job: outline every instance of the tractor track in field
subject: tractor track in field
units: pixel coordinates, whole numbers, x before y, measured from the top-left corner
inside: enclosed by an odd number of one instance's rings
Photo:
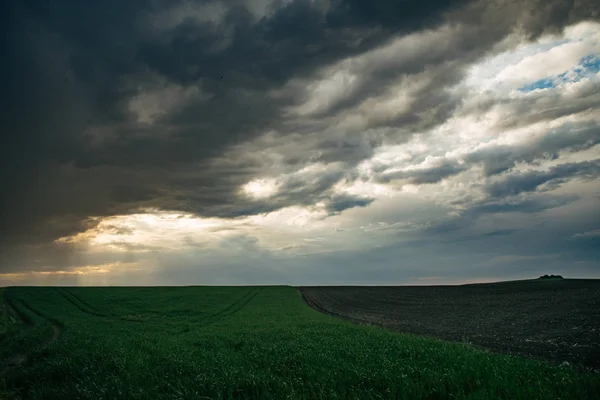
[[[129,322],[140,323],[145,322],[143,321],[137,320],[119,316],[111,313],[106,313],[99,311],[88,303],[84,301],[74,294],[64,288],[57,288],[58,293],[66,300],[82,312],[86,314],[98,317]]]
[[[24,313],[14,305],[14,300],[9,299],[5,299],[4,303],[9,311],[11,313],[24,323],[27,325],[31,326],[33,325],[33,321]]]
[[[81,297],[77,295],[70,290],[66,288],[62,288],[64,292],[69,294],[71,297],[85,306],[89,309],[100,314],[105,314],[100,311],[97,308],[81,298]],[[106,315],[116,316],[112,312]]]
[[[226,308],[216,313],[209,315],[203,320],[201,322],[200,326],[207,326],[224,320],[238,312],[244,308],[248,304],[257,296],[259,292],[259,288],[253,288],[236,300]]]
[[[51,324],[53,332],[52,336],[40,343],[40,347],[44,347],[57,340],[58,340],[62,333],[63,327],[61,323],[53,319],[47,317],[23,300],[19,300],[22,306]],[[0,361],[0,375],[20,366],[28,360],[32,352],[32,351],[24,353],[20,353]],[[35,325],[34,321],[19,309],[15,304],[16,300],[8,299],[5,298],[4,304],[6,305],[7,310],[31,328]]]
[[[200,326],[207,326],[218,322],[224,320],[238,312],[248,304],[259,292],[259,288],[253,288],[241,296],[228,306],[225,308],[215,313],[207,315],[204,319],[200,321]],[[82,312],[94,316],[102,318],[116,319],[128,322],[143,323],[143,321],[117,316],[118,315],[104,313],[97,310],[88,303],[84,301],[74,294],[64,288],[56,288],[58,292],[63,298]]]
[[[67,293],[71,294],[65,290],[61,288],[57,288],[57,292],[68,302],[84,313],[95,316],[105,318],[110,318],[110,316],[103,313],[98,312],[92,309],[87,309],[89,308],[84,307],[71,297],[65,293]]]
[[[44,347],[59,339],[64,329],[60,322],[52,318],[48,317],[22,299],[15,299],[5,298],[4,303],[8,312],[21,321],[30,328],[34,327],[35,321],[22,310],[26,310],[51,324],[53,332],[52,336],[39,343],[39,347]],[[200,326],[205,327],[223,321],[237,313],[249,304],[259,293],[259,288],[253,288],[238,298],[225,308],[213,314],[211,314],[201,321]],[[69,303],[85,314],[97,317],[111,319],[117,319],[128,322],[144,322],[103,313],[98,311],[88,303],[80,299],[69,291],[63,288],[56,288],[58,293]],[[33,351],[20,353],[4,359],[0,359],[0,376],[12,370],[19,367],[28,360]]]

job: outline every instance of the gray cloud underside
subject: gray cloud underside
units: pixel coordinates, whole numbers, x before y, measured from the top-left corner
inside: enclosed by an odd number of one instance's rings
[[[545,186],[545,190],[551,189],[565,182],[574,178],[587,179],[596,179],[600,174],[600,160],[595,160],[578,163],[568,163],[559,165],[551,168],[547,171],[530,171],[512,174],[504,178],[489,184],[486,189],[490,196],[496,198],[500,198],[519,194],[525,192],[531,192],[537,190],[542,186]]]
[[[3,266],[13,261],[7,249],[15,247],[57,257],[68,249],[48,244],[57,238],[86,230],[94,224],[88,217],[129,213],[143,206],[188,211],[203,216],[235,217],[272,211],[283,207],[325,201],[331,213],[369,204],[371,199],[349,196],[334,196],[331,187],[341,180],[352,178],[351,168],[370,156],[380,144],[406,142],[412,133],[444,123],[464,101],[460,93],[445,91],[463,79],[465,67],[489,53],[496,44],[517,29],[531,40],[546,32],[559,32],[565,25],[599,17],[595,1],[450,1],[366,2],[358,1],[332,1],[329,9],[301,1],[279,8],[274,3],[271,15],[257,20],[238,2],[227,2],[220,16],[212,21],[191,15],[170,29],[160,17],[178,6],[178,2],[115,1],[92,4],[70,1],[46,3],[9,1],[0,6],[2,33],[0,77],[2,84],[0,155],[0,223]],[[292,81],[307,82],[323,75],[323,70],[347,58],[358,57],[398,37],[432,29],[446,22],[457,22],[446,42],[433,41],[413,54],[357,65],[350,71],[362,77],[350,95],[307,118],[289,116],[287,109],[302,104],[308,96],[305,86],[285,86]],[[590,126],[567,140],[558,134],[527,147],[499,149],[471,154],[465,166],[448,163],[434,170],[380,178],[384,180],[404,179],[413,184],[433,183],[463,171],[468,165],[482,163],[489,176],[510,170],[515,164],[553,156],[558,152],[589,147],[598,142],[597,126]],[[336,165],[310,181],[284,182],[281,194],[269,201],[253,201],[239,196],[239,186],[266,172],[264,160],[249,153],[233,160],[222,156],[232,149],[244,149],[246,144],[268,131],[276,132],[278,143],[287,138],[298,144],[283,152],[284,159],[277,168],[293,169],[316,162]],[[325,137],[319,134],[371,98],[385,93],[390,84],[419,75],[426,88],[417,93],[409,111],[370,118],[366,130],[346,131]],[[181,88],[199,87],[169,112],[156,114],[151,125],[140,122],[127,104],[141,92],[170,86]],[[541,184],[584,174],[566,168],[541,175],[519,175],[488,187],[489,196],[504,196],[535,189]],[[594,106],[599,98],[591,96],[544,117],[551,118]],[[524,117],[518,113],[529,105],[518,104],[514,120]]]

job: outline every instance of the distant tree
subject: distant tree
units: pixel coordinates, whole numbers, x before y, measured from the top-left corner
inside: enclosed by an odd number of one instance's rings
[[[548,275],[546,274],[542,276],[541,275],[539,279],[565,279],[560,275]]]

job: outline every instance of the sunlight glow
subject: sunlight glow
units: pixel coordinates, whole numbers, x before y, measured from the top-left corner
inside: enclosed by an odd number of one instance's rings
[[[258,199],[262,199],[270,197],[276,194],[278,186],[276,181],[273,179],[256,179],[245,184],[242,188],[243,192],[247,195],[253,198]]]
[[[243,246],[243,237],[255,242],[257,246],[265,250],[273,251],[295,245],[300,235],[307,232],[324,228],[324,220],[329,214],[324,203],[311,207],[287,207],[271,213],[254,215],[234,220],[214,218],[203,218],[190,214],[148,209],[136,214],[120,215],[102,219],[97,226],[85,232],[72,236],[60,238],[55,242],[85,247],[89,253],[100,253],[104,252],[130,254],[146,257],[154,252],[168,252],[200,249],[207,254],[221,253],[225,247],[229,255],[233,249],[244,251]]]
[[[176,249],[181,247],[187,236],[200,234],[213,233],[232,224],[232,222],[214,218],[200,218],[191,214],[162,211],[153,209],[148,209],[141,213],[126,215],[119,215],[102,219],[95,228],[79,234],[58,239],[56,243],[77,244],[85,244],[89,246],[100,248],[109,248],[109,250],[146,252],[162,248]]]
[[[345,194],[366,198],[376,198],[394,196],[394,190],[386,185],[370,182],[365,182],[358,180],[351,183],[347,184],[338,183],[334,186],[334,190],[336,193]]]
[[[130,271],[137,270],[140,268],[136,262],[114,262],[110,263],[95,265],[87,265],[75,267],[71,269],[40,271],[32,271],[13,273],[6,273],[0,274],[0,279],[22,279],[33,276],[73,275],[84,275],[105,274],[113,272],[117,269],[126,269]]]

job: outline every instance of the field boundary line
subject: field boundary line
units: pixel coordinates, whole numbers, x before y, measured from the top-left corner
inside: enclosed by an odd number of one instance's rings
[[[383,325],[375,324],[366,320],[337,313],[333,311],[328,310],[321,306],[314,300],[310,298],[310,296],[305,293],[302,288],[298,288],[298,291],[306,304],[311,308],[321,313],[352,322],[360,325],[367,326],[372,326],[383,327]],[[331,298],[331,296],[324,295],[329,298]],[[342,302],[339,303],[343,304]]]

